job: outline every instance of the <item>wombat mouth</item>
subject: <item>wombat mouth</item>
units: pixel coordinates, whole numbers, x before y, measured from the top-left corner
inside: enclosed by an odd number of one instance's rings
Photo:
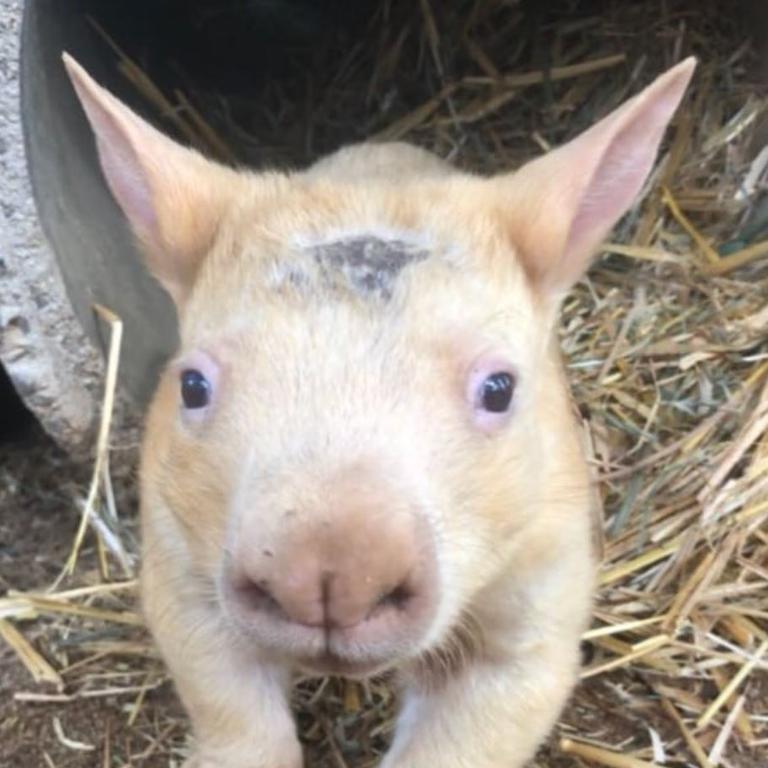
[[[299,659],[297,663],[302,673],[312,676],[339,676],[354,679],[367,678],[384,672],[396,664],[396,659],[389,663],[378,661],[353,661],[342,657],[332,652],[326,652],[321,655]]]

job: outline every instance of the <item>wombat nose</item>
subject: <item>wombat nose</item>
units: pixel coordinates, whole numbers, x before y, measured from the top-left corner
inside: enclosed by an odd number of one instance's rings
[[[396,622],[399,614],[406,615],[418,592],[419,586],[416,579],[406,575],[392,586],[391,576],[387,574],[371,574],[370,570],[354,573],[320,569],[306,564],[297,564],[282,578],[255,577],[242,575],[234,581],[234,592],[241,608],[258,621],[259,614],[306,627],[332,629],[350,629],[367,620],[389,613]]]
[[[429,519],[413,500],[366,468],[333,475],[331,480],[306,492],[307,505],[292,503],[288,513],[262,510],[241,527],[224,563],[222,599],[227,616],[235,621],[256,646],[293,658],[301,666],[321,670],[319,658],[342,659],[355,664],[388,664],[406,648],[418,647],[428,632],[440,603],[440,585],[435,543]]]

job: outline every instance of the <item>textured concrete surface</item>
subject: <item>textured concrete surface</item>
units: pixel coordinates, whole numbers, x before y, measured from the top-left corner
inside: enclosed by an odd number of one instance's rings
[[[26,0],[22,48],[22,109],[29,174],[41,225],[54,251],[73,310],[92,342],[101,348],[105,342],[104,331],[94,317],[93,304],[98,302],[115,312],[124,322],[124,342],[121,357],[120,381],[126,392],[141,404],[153,391],[158,370],[177,341],[175,315],[169,298],[147,272],[125,220],[107,188],[97,160],[94,137],[61,62],[62,51],[67,50],[85,66],[98,81],[135,107],[147,109],[147,105],[117,69],[115,55],[85,20],[90,13],[97,16],[102,0]]]
[[[20,46],[23,3],[18,0],[0,0],[0,361],[23,399],[51,435],[65,446],[76,448],[89,440],[95,414],[100,380],[100,358],[86,339],[72,311],[57,264],[41,230],[25,162],[23,129],[20,111]]]
[[[159,369],[176,343],[176,322],[171,302],[145,270],[125,222],[106,187],[98,165],[93,136],[61,64],[61,51],[68,50],[100,81],[124,98],[134,96],[116,70],[113,52],[96,37],[85,19],[100,0],[0,0],[0,225],[0,361],[29,408],[57,441],[70,448],[89,444],[102,390],[102,360],[109,334],[92,309],[96,302],[109,308],[124,321],[124,337],[120,365],[120,390],[141,406],[153,391]]]

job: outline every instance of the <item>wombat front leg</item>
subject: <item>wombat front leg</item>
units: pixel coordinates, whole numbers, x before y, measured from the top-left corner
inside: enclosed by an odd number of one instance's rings
[[[303,761],[301,749],[295,733],[295,726],[287,704],[285,677],[282,670],[268,667],[234,665],[219,654],[211,662],[211,669],[189,668],[182,672],[178,663],[173,666],[177,688],[192,720],[196,743],[194,755],[185,763],[184,768],[301,768]]]
[[[382,768],[521,768],[531,758],[554,724],[570,692],[575,676],[577,661],[574,647],[560,648],[554,643],[549,646],[532,647],[525,653],[503,663],[478,663],[433,691],[413,687],[407,691],[392,748],[383,761]]]
[[[180,577],[163,557],[146,556],[142,576],[143,607],[148,623],[170,670],[179,694],[192,721],[196,745],[194,755],[184,764],[184,768],[302,768],[302,755],[289,705],[290,674],[286,668],[259,661],[251,649],[233,647],[232,637],[224,637],[219,620],[207,613],[211,609],[187,597]]]

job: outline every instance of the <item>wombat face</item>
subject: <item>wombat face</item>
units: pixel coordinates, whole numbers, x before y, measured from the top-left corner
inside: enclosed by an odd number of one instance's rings
[[[143,460],[144,532],[182,565],[187,584],[238,637],[313,670],[364,674],[440,648],[478,611],[481,599],[503,576],[507,584],[524,585],[536,565],[588,547],[589,486],[553,336],[559,297],[583,272],[596,245],[633,199],[652,164],[662,133],[691,75],[692,62],[682,64],[582,137],[513,174],[485,180],[440,168],[432,157],[401,145],[353,147],[304,175],[248,174],[221,168],[162,137],[94,83],[70,60],[70,72],[95,130],[106,178],[146,249],[150,266],[178,303],[182,346],[164,374],[148,420]]]
[[[329,188],[323,182],[278,181],[265,198],[239,203],[228,211],[186,303],[182,319],[182,350],[165,374],[148,437],[153,488],[187,528],[186,555],[216,586],[228,616],[262,645],[294,655],[314,668],[324,652],[338,658],[328,666],[345,671],[363,670],[433,646],[456,624],[472,596],[515,558],[515,551],[567,497],[585,507],[586,486],[557,365],[550,352],[550,310],[531,288],[499,221],[482,205],[471,211],[454,200],[481,194],[482,182],[461,177],[446,188],[414,182],[412,191],[368,187],[364,193]],[[335,629],[322,631],[328,618]]]

